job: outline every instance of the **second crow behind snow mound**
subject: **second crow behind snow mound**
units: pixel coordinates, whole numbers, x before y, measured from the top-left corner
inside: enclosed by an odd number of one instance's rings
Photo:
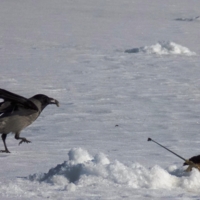
[[[196,164],[199,165],[200,165],[200,155],[199,155],[192,157],[188,160],[191,161]],[[188,165],[188,163],[186,162],[184,162],[183,165]]]
[[[47,105],[51,104],[55,104],[59,107],[59,102],[55,99],[49,97],[43,94],[38,94],[28,99],[26,99],[26,98],[10,92],[3,89],[0,89],[0,98],[4,100],[4,101],[0,103],[0,134],[2,134],[2,138],[5,149],[6,150],[0,150],[0,152],[10,153],[7,147],[6,143],[6,139],[7,135],[11,132],[15,134],[15,139],[19,139],[22,140],[18,143],[20,144],[24,142],[29,143],[31,142],[25,138],[21,137],[20,136],[20,132],[36,120],[42,111]]]

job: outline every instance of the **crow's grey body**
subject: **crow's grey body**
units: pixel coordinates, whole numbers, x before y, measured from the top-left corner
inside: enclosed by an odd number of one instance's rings
[[[52,98],[47,97],[46,95],[40,94],[34,96],[28,99],[25,98],[16,94],[12,93],[2,89],[0,89],[0,98],[4,99],[4,101],[0,103],[0,133],[2,134],[2,138],[5,148],[5,150],[0,151],[9,153],[9,149],[8,151],[5,141],[8,133],[13,132],[11,133],[15,133],[15,138],[17,139],[21,139],[20,144],[23,142],[29,143],[31,141],[29,141],[25,138],[21,138],[20,136],[20,132],[36,120],[44,108],[49,104],[55,104],[59,107],[59,102],[56,100]]]

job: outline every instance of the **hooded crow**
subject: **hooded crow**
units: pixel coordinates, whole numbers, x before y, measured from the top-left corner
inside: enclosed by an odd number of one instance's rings
[[[7,147],[6,143],[6,139],[7,135],[11,132],[15,134],[15,139],[20,140],[19,145],[24,142],[26,143],[30,143],[32,141],[27,140],[26,138],[20,137],[20,132],[36,120],[42,111],[47,105],[51,104],[55,104],[59,107],[59,102],[55,99],[49,97],[43,94],[38,94],[28,99],[19,95],[10,92],[3,89],[0,89],[0,98],[3,99],[3,102],[0,102],[0,134],[2,134],[2,138],[5,149],[6,150],[0,150],[0,152],[10,153],[10,152]]]
[[[187,161],[183,163],[183,166],[188,165],[189,165],[187,169],[186,168],[186,172],[190,172],[191,171],[193,167],[199,170],[200,172],[200,155],[196,155],[198,156],[191,157],[189,160],[185,160]]]
[[[188,160],[191,161],[195,164],[200,165],[200,155],[198,155],[196,156],[192,157]],[[183,165],[188,165],[187,162],[184,162]]]

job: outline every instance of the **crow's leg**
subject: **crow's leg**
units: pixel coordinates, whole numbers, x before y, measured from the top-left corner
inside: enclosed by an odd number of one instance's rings
[[[0,152],[9,153],[10,153],[10,152],[7,147],[5,140],[6,140],[7,134],[2,134],[2,136],[1,136],[4,144],[5,150],[0,150]]]
[[[19,140],[20,138],[21,140],[19,143],[19,145],[24,142],[26,143],[30,143],[32,142],[26,139],[27,138],[19,137],[19,134],[21,133],[16,133],[15,135],[15,139]]]

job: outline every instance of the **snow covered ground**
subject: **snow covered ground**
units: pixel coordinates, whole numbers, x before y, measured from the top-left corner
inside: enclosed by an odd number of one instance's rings
[[[199,199],[200,173],[196,169],[189,173],[184,172],[183,161],[173,155],[152,142],[147,142],[147,138],[150,137],[184,157],[189,158],[200,153],[200,139],[199,135],[200,125],[200,54],[199,35],[200,25],[199,16],[200,1],[194,0],[170,0],[166,1],[154,0],[123,0],[103,0],[99,1],[89,0],[33,0],[4,1],[0,2],[0,87],[29,98],[38,93],[43,93],[60,101],[60,107],[48,106],[43,112],[37,121],[20,133],[33,143],[19,145],[11,133],[7,139],[7,144],[11,154],[0,154],[1,165],[0,170],[0,199],[6,200],[37,199],[103,200],[112,199],[118,200],[123,199],[130,200],[169,199],[178,200]]]

